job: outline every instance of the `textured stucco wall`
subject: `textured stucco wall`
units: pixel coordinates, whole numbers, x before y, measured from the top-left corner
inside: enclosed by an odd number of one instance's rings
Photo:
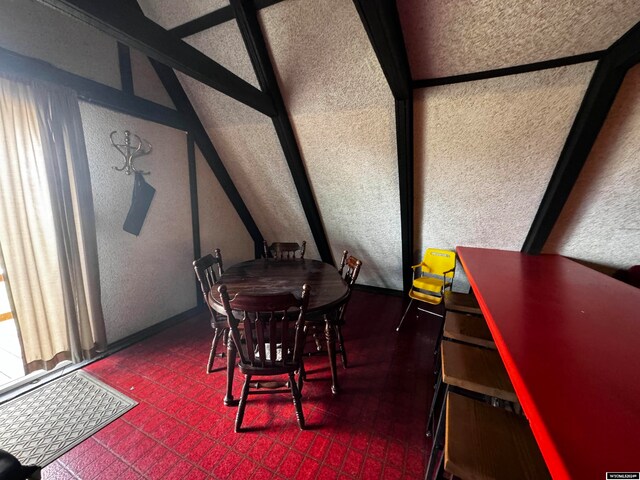
[[[85,103],[81,103],[95,206],[102,295],[108,341],[113,342],[196,306],[195,286],[191,263],[193,255],[190,202],[185,133]],[[120,78],[115,40],[84,24],[33,1],[6,0],[0,3],[0,46],[22,54],[44,60],[58,67],[120,89]],[[153,171],[148,179],[157,191],[139,238],[124,232],[122,226],[131,202],[134,177],[112,170],[112,166],[121,165],[122,158],[109,143],[110,131],[128,129],[152,141],[155,151],[151,156],[139,160],[139,167]],[[134,63],[135,84],[143,91],[153,88],[154,79],[142,76]]]
[[[334,257],[339,259],[344,248],[363,260],[364,265],[358,283],[396,289],[402,288],[401,237],[394,108],[393,99],[369,41],[352,2],[335,0],[319,2],[302,0],[281,3],[260,11],[259,15],[272,56],[281,88],[301,150]]]
[[[498,68],[540,61],[605,49],[640,20],[640,3],[636,0],[582,0],[576,1],[558,0],[554,1],[544,0],[399,0],[397,4],[401,19],[405,41],[414,79],[446,76]]]
[[[228,0],[191,0],[187,1],[165,0],[139,0],[139,3],[145,15],[165,28],[169,29],[177,26],[223,7],[229,5]]]
[[[415,252],[415,260],[419,259],[425,247],[452,248],[461,245],[516,250],[521,248],[592,74],[594,63],[487,80],[418,90],[415,96],[415,246],[421,250]],[[461,291],[469,287],[460,268],[455,287]]]
[[[545,252],[557,253],[611,269],[626,268],[640,263],[640,64],[629,71],[597,140],[544,249]]]
[[[267,117],[236,101],[185,76],[179,75],[234,182],[264,237],[269,241],[298,241],[307,240],[309,248],[308,255],[312,258],[317,258],[318,254],[271,120]],[[239,30],[235,21],[229,21],[185,39],[189,43],[246,81],[260,88]]]
[[[298,241],[307,240],[308,258],[320,258],[272,123],[269,118],[179,73],[179,77],[207,130],[234,183],[262,234],[267,241]]]
[[[197,111],[233,181],[261,232],[267,241],[307,241],[307,257],[320,258],[272,122],[270,118],[186,76],[179,74],[180,79]],[[237,26],[235,22],[226,22],[206,32],[187,38],[186,41],[201,49],[216,61],[250,83],[257,85],[257,80]]]
[[[207,55],[226,68],[241,78],[257,88],[260,88],[253,68],[243,42],[242,36],[235,20],[231,20],[184,39],[189,44],[203,53]]]
[[[108,341],[113,342],[194,307],[196,303],[194,276],[191,264],[193,260],[193,248],[188,170],[185,133],[88,104],[82,103],[81,108],[86,140],[94,199],[102,296]],[[122,157],[110,144],[109,135],[112,130],[131,130],[152,143],[154,151],[148,156],[140,158],[137,163],[138,168],[152,171],[145,179],[155,188],[156,192],[139,236],[124,232],[122,227],[131,203],[134,176],[115,171],[111,167],[121,165]]]
[[[43,60],[65,70],[116,88],[120,88],[120,79],[116,41],[94,28],[75,20],[33,0],[1,0],[0,5],[0,47],[28,56]]]
[[[334,257],[339,260],[343,248],[364,259],[365,265],[360,278],[360,283],[391,288],[401,288],[401,260],[399,203],[393,99],[353,4],[345,1],[317,2],[308,1],[283,2],[260,11],[260,16],[282,89]],[[262,233],[269,240],[307,240],[309,258],[319,257],[300,201],[270,119],[219,93],[180,74],[181,79],[224,163]],[[229,21],[185,40],[242,78],[256,86],[257,80],[236,23]]]
[[[137,50],[131,49],[130,52],[134,92],[135,95],[174,109],[175,107],[147,57]]]
[[[254,250],[253,241],[210,168],[196,147],[196,164],[201,247],[202,256],[213,251],[220,247],[225,267],[254,258]]]

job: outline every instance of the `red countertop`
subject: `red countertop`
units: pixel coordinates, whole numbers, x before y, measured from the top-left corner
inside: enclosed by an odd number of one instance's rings
[[[466,247],[458,247],[457,252],[477,298],[538,444],[554,479],[605,479],[605,472],[640,471],[640,290],[558,255],[528,255],[518,252]]]

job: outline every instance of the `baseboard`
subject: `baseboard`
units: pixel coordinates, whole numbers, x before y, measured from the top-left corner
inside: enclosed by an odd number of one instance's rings
[[[110,355],[152,336],[202,312],[205,310],[204,304],[183,312],[163,321],[146,328],[136,333],[114,342],[108,346],[108,349],[97,357],[88,362],[92,362]]]
[[[169,318],[115,342],[109,345],[106,351],[102,352],[94,358],[74,364],[65,365],[61,367],[45,373],[35,378],[24,383],[20,383],[14,388],[10,388],[5,392],[0,393],[0,405],[28,392],[40,386],[55,380],[65,375],[80,369],[94,362],[98,361],[107,357],[134,344],[146,339],[160,332],[176,325],[206,310],[203,306],[198,306]]]
[[[401,297],[404,295],[402,291],[398,290],[380,287],[374,286],[355,284],[353,288],[354,290],[361,291],[369,293]]]

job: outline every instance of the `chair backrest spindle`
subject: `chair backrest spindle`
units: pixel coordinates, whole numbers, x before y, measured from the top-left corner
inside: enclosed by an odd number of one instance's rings
[[[265,259],[271,257],[278,259],[287,260],[298,258],[296,256],[296,252],[300,252],[299,255],[300,260],[304,258],[306,247],[306,241],[303,241],[301,245],[296,242],[274,242],[269,246],[265,239],[263,246]]]
[[[255,368],[272,369],[300,363],[304,344],[304,319],[308,305],[310,288],[305,284],[302,290],[301,298],[297,299],[292,293],[282,293],[270,295],[255,295],[239,294],[230,300],[226,285],[221,285],[218,289],[222,303],[226,311],[231,335],[239,354],[243,365]],[[239,326],[242,321],[245,335],[241,336]],[[238,311],[243,313],[240,321],[236,316]],[[294,326],[290,328],[291,319],[296,318]]]
[[[362,265],[362,262],[356,258],[348,255],[348,251],[344,249],[339,269],[338,270],[340,274],[348,284],[350,289],[355,283],[359,274],[360,269]]]
[[[222,257],[220,249],[215,249],[214,255],[208,254],[194,261],[193,266],[203,294],[205,301],[211,313],[213,321],[217,318],[217,314],[213,311],[206,300],[206,299],[214,285],[218,280],[218,276],[222,276],[224,271],[223,266]]]

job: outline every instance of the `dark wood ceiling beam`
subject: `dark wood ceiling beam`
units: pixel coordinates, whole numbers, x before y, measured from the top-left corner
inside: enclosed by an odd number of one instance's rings
[[[640,23],[631,29],[608,49],[598,63],[550,180],[540,205],[522,248],[523,253],[540,254],[556,222],[587,159],[610,110],[626,74],[629,69],[640,61]]]
[[[263,9],[281,2],[282,0],[253,0],[252,2],[254,6],[254,10],[257,11]]]
[[[611,61],[615,68],[627,70],[640,62],[640,22],[639,22],[628,31],[610,47],[606,50],[606,55]]]
[[[122,2],[112,2],[89,0],[38,0],[39,2],[65,13],[108,34],[127,46],[137,49],[146,55],[182,72],[211,87],[269,116],[276,114],[270,97],[248,83],[144,16],[142,12]]]
[[[410,70],[402,33],[399,17],[395,3],[387,0],[353,0],[364,27],[395,99],[396,132],[398,161],[402,248],[403,288],[406,293],[412,286],[413,240],[414,231],[413,224],[414,201],[413,196],[413,93]]]
[[[173,69],[152,58],[148,58],[171,100],[188,122],[188,141],[194,141],[198,146],[203,156],[254,242],[254,253],[256,259],[261,257],[263,249],[263,238],[249,211],[243,201],[196,112],[178,78]],[[137,0],[119,0],[141,14],[142,10]],[[188,154],[190,164],[195,168],[195,152],[191,144]],[[192,200],[194,196],[194,189],[190,188]],[[199,218],[198,220],[198,235],[199,233]]]
[[[241,33],[262,90],[270,94],[273,100],[277,113],[272,120],[308,222],[321,258],[325,262],[334,265],[334,261],[331,252],[318,207],[315,200],[300,151],[277,80],[269,55],[253,3],[248,0],[230,0]]]
[[[387,0],[353,0],[356,8],[393,94],[396,100],[405,100],[411,98],[411,74],[398,13],[395,3]]]
[[[264,239],[224,165],[212,142],[175,73],[172,69],[153,59],[150,59],[153,67],[174,104],[185,117],[189,124],[189,130],[205,159],[229,199],[254,242],[254,252],[257,258],[261,255]]]
[[[201,32],[226,22],[235,18],[233,10],[231,6],[226,6],[170,29],[169,31],[180,38],[184,38]],[[253,0],[255,10],[259,10],[278,3],[283,0]]]
[[[14,75],[52,83],[66,87],[75,91],[81,100],[140,118],[158,123],[182,130],[187,130],[187,123],[182,114],[175,110],[139,97],[127,94],[120,90],[66,71],[58,68],[44,61],[28,57],[0,48],[0,71],[9,73]]]
[[[123,92],[130,95],[134,95],[133,77],[131,60],[129,47],[119,42],[117,43],[118,59],[121,82],[121,88]]]
[[[197,259],[201,258],[202,254],[201,250],[199,213],[196,160],[195,141],[191,133],[187,133],[187,154],[189,178],[191,213],[192,227],[193,251],[193,258]],[[195,279],[195,288],[197,299],[198,306],[204,306],[204,300],[198,279]]]
[[[494,78],[543,70],[599,60],[603,57],[605,51],[603,50],[544,61],[502,68],[443,77],[417,80],[412,82],[412,88],[423,88],[460,83]]]
[[[191,36],[231,20],[234,18],[233,10],[229,5],[221,8],[168,30],[171,33],[180,38],[183,38]]]
[[[403,270],[403,291],[408,292],[413,282],[413,272],[410,266],[414,264],[413,253],[413,237],[414,233],[413,214],[414,208],[413,145],[413,99],[412,95],[407,99],[395,99],[396,136],[398,159],[401,222]]]

